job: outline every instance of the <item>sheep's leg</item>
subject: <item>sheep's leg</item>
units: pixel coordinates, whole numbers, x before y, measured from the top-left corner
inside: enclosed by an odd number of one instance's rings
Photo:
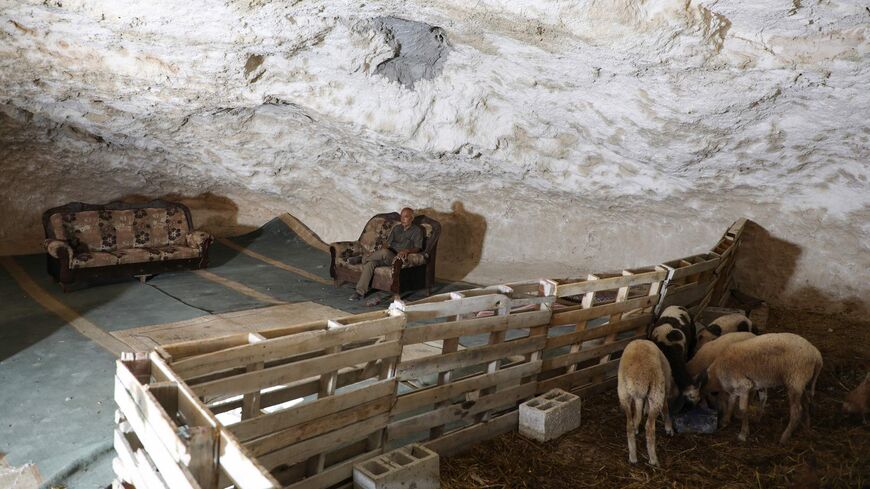
[[[790,408],[790,418],[787,426],[780,439],[780,443],[783,444],[787,443],[793,431],[799,423],[802,412],[801,400],[803,392],[797,390],[789,389],[788,392]]]
[[[726,406],[721,425],[721,428],[726,428],[730,423],[734,408],[736,399],[736,394],[729,394]],[[721,393],[720,396],[721,399]]]
[[[646,437],[647,451],[651,465],[658,466],[658,460],[656,455],[655,438],[655,425],[658,414],[657,410],[652,406],[650,405],[647,417],[646,428]]]
[[[635,398],[634,400],[635,412],[633,424],[634,428],[634,433],[637,434],[639,433],[639,429],[644,411],[644,400],[640,398]]]
[[[632,464],[637,463],[636,448],[636,431],[634,419],[636,415],[633,415],[630,401],[622,405],[626,415],[626,430],[629,454],[629,460]],[[641,413],[637,413],[637,417],[639,417]]]
[[[666,399],[663,403],[662,409],[661,411],[663,418],[665,429],[666,434],[670,436],[674,436],[674,432],[672,424],[672,420],[669,414],[669,407]]]
[[[739,407],[742,414],[742,421],[741,430],[737,438],[741,441],[746,441],[749,433],[749,416],[748,409],[749,399],[751,395],[751,391],[740,393],[739,400]]]
[[[757,391],[757,392],[760,403],[760,411],[759,416],[763,415],[766,406],[767,400],[768,398],[766,389],[761,389]]]

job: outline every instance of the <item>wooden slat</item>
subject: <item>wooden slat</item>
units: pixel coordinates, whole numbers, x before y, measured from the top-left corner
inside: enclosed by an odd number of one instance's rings
[[[353,472],[353,467],[357,464],[381,454],[384,451],[381,448],[369,451],[333,465],[320,473],[287,486],[286,489],[323,489],[330,488],[343,481],[352,478]]]
[[[715,284],[715,281],[696,283],[690,284],[672,289],[668,289],[667,293],[662,302],[662,309],[671,305],[677,305],[686,307],[704,298],[709,292]]]
[[[494,316],[482,318],[462,320],[431,324],[408,328],[403,332],[403,344],[407,345],[462,336],[468,336],[512,329],[528,328],[548,323],[550,316],[550,311],[534,311],[502,316]]]
[[[187,379],[218,371],[241,367],[262,362],[268,362],[300,354],[377,337],[400,330],[404,324],[404,316],[395,316],[328,330],[304,332],[296,334],[238,346],[174,362],[171,367],[182,378]]]
[[[265,436],[250,441],[246,445],[254,456],[259,456],[279,449],[329,432],[389,411],[394,400],[393,396],[386,396],[366,403],[362,403],[338,412],[322,416],[314,420],[281,430],[277,430]]]
[[[442,456],[450,456],[470,449],[477,443],[517,429],[519,416],[518,409],[509,413],[493,418],[486,422],[477,424],[448,434],[435,440],[423,444],[428,448],[438,453]]]
[[[160,478],[152,464],[146,458],[145,463],[140,463],[136,456],[136,450],[133,449],[127,439],[126,435],[116,427],[114,430],[114,448],[125,470],[125,476],[135,485],[137,489],[168,489],[162,479]]]
[[[654,305],[657,300],[657,296],[643,296],[621,302],[618,302],[599,306],[595,306],[587,309],[578,309],[562,312],[554,312],[549,326],[557,326],[571,324],[575,324],[579,322],[619,313],[645,308]]]
[[[557,284],[556,297],[563,297],[620,288],[622,287],[646,284],[662,280],[667,277],[667,272],[658,270],[649,272],[641,273],[625,276],[620,276],[602,279],[585,281],[567,284]]]
[[[319,357],[248,373],[244,373],[196,385],[192,389],[197,395],[205,397],[224,395],[234,395],[247,393],[277,385],[282,385],[310,377],[342,367],[355,365],[386,357],[397,356],[401,353],[401,346],[398,340],[382,343]]]
[[[583,331],[563,334],[558,336],[548,337],[545,348],[548,350],[577,343],[588,340],[607,336],[611,334],[632,330],[650,324],[653,318],[653,314],[644,314],[594,328],[588,329]]]
[[[401,395],[398,399],[392,412],[393,416],[422,407],[451,399],[467,392],[483,389],[489,387],[506,384],[518,379],[536,374],[540,371],[542,361],[535,361],[507,368],[502,369],[492,374],[480,374],[464,379],[457,380],[453,382]]]
[[[118,384],[116,388],[116,397],[121,397],[122,402],[129,396],[142,416],[143,421],[147,422],[150,428],[158,438],[162,440],[174,460],[186,463],[188,455],[188,449],[184,442],[177,436],[177,427],[164,410],[152,393],[148,392],[127,367],[122,360],[116,360],[116,380]]]
[[[531,382],[497,392],[480,398],[475,401],[467,401],[463,403],[449,405],[418,415],[396,421],[388,426],[388,438],[392,440],[399,439],[414,433],[429,429],[434,426],[439,426],[465,419],[472,419],[476,414],[506,406],[515,406],[521,400],[532,396],[536,389],[536,384]]]
[[[597,377],[601,376],[608,377],[614,375],[618,368],[619,359],[615,359],[603,364],[596,365],[545,380],[538,383],[537,393],[543,393],[555,388],[560,388],[566,390],[570,390],[588,383]]]
[[[606,354],[616,352],[622,350],[628,343],[638,338],[632,337],[608,344],[603,345],[589,349],[545,359],[543,360],[542,371],[546,372],[555,368],[565,367],[571,365],[587,360],[600,357]]]
[[[306,460],[311,457],[322,453],[336,447],[364,439],[371,434],[385,427],[389,416],[387,412],[366,420],[290,446],[262,456],[258,459],[262,465],[269,469],[285,464],[292,465]]]
[[[325,416],[395,393],[398,382],[394,379],[387,379],[361,388],[327,397],[244,421],[228,427],[240,440],[248,440],[296,425],[314,420],[321,416]]]
[[[401,362],[398,367],[398,379],[403,380],[411,380],[426,375],[489,362],[503,358],[528,353],[543,348],[547,338],[541,337],[525,338],[502,343],[492,346],[473,348],[446,354],[405,361]]]
[[[135,401],[119,378],[115,376],[115,401],[122,413],[132,427],[138,438],[162,475],[168,486],[183,489],[199,489],[200,487],[190,472],[176,459],[178,449],[171,450],[164,444],[164,440],[171,446],[176,447],[183,444],[176,434],[167,435],[154,429],[145,413],[140,410]]]
[[[510,303],[509,297],[501,294],[488,294],[486,295],[478,296],[459,299],[447,300],[440,302],[430,302],[419,304],[405,305],[403,309],[409,321],[412,321],[450,316],[454,316],[498,308]],[[462,291],[465,293],[469,291]]]
[[[705,271],[714,269],[720,264],[720,257],[714,257],[698,263],[695,263],[684,267],[676,268],[672,277],[672,280],[676,280],[693,275],[701,273]]]
[[[179,409],[189,424],[196,426],[209,426],[218,427],[220,436],[219,452],[219,462],[221,470],[233,481],[238,489],[278,489],[280,485],[247,451],[233,434],[221,426],[214,416],[196,396],[190,387],[185,384],[168,366],[159,355],[153,352],[149,355],[152,367],[152,375],[164,380],[176,382],[179,390]]]

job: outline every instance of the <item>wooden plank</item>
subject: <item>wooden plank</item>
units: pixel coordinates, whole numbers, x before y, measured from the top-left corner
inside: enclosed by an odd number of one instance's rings
[[[269,473],[264,467],[257,463],[231,432],[222,427],[214,416],[197,397],[189,386],[179,379],[163,360],[160,356],[153,352],[149,356],[152,367],[152,372],[164,380],[177,382],[179,391],[179,410],[189,424],[196,426],[205,426],[218,427],[220,436],[219,453],[220,469],[233,481],[238,489],[277,489],[281,486]]]
[[[583,294],[632,286],[651,283],[665,279],[668,276],[666,271],[657,270],[648,272],[635,274],[626,276],[620,276],[602,279],[590,280],[567,284],[558,284],[556,290],[556,297],[562,297]]]
[[[162,440],[175,461],[187,463],[189,454],[187,446],[177,435],[177,426],[167,414],[152,393],[148,392],[127,367],[122,360],[116,360],[116,388],[115,392],[116,400],[124,401],[129,397],[135,405],[137,411],[141,413],[143,419],[158,438]],[[122,410],[129,421],[127,413]]]
[[[376,359],[400,355],[401,351],[401,345],[399,341],[391,341],[378,344],[274,367],[255,372],[244,373],[196,385],[192,389],[197,395],[205,397],[211,396],[244,394],[276,385],[283,385],[327,372],[340,367],[356,365]]]
[[[502,369],[492,374],[478,374],[468,378],[457,380],[451,383],[432,387],[399,396],[393,409],[392,416],[433,404],[451,399],[468,392],[505,384],[518,379],[539,373],[542,361],[538,360],[533,362],[521,364],[516,366]]]
[[[281,465],[292,465],[304,461],[312,456],[351,442],[364,439],[376,431],[384,429],[389,417],[388,413],[382,413],[366,420],[290,446],[262,456],[257,459],[262,465],[270,470]]]
[[[160,472],[167,485],[173,488],[188,489],[199,489],[200,487],[192,475],[178,459],[177,446],[183,444],[179,438],[174,432],[168,436],[156,430],[149,422],[147,415],[140,410],[135,401],[119,378],[115,376],[115,401],[121,412],[132,427],[138,438]],[[164,441],[175,449],[171,450]],[[186,452],[186,447],[182,453]]]
[[[679,268],[675,268],[674,274],[671,280],[676,280],[693,275],[701,273],[705,271],[714,269],[720,264],[720,257],[713,257],[704,261]]]
[[[435,440],[423,444],[428,448],[438,453],[442,456],[451,456],[472,449],[478,443],[508,432],[517,430],[519,415],[518,410],[493,418],[486,422],[478,424],[452,432]]]
[[[150,463],[146,464],[140,464],[135,455],[136,451],[132,447],[127,439],[126,435],[120,431],[118,427],[114,428],[114,448],[125,470],[123,477],[135,485],[137,489],[168,489],[163,481],[156,472],[155,468]],[[115,473],[120,477],[123,475]]]
[[[704,298],[715,284],[715,281],[709,281],[698,283],[689,284],[673,289],[669,288],[662,302],[662,309],[672,305],[677,305],[687,307]]]
[[[398,382],[394,379],[388,379],[347,392],[340,393],[335,395],[264,415],[260,417],[242,421],[227,428],[240,439],[245,441],[296,425],[314,420],[321,416],[325,416],[386,396],[395,394]]]
[[[326,349],[334,346],[346,344],[377,337],[401,330],[405,321],[403,316],[395,316],[327,330],[304,332],[242,345],[174,362],[171,367],[182,378],[187,379],[218,371],[241,367],[262,362],[268,362],[304,353]]]
[[[400,439],[414,433],[426,430],[434,426],[439,426],[465,419],[473,419],[475,415],[491,410],[507,406],[516,406],[518,402],[533,395],[536,389],[536,384],[531,382],[481,397],[475,401],[470,401],[446,406],[418,415],[396,421],[389,425],[387,431],[389,440]]]
[[[542,371],[546,372],[555,368],[565,367],[576,364],[589,359],[601,357],[606,354],[616,352],[622,350],[629,343],[638,337],[632,337],[611,343],[588,349],[555,357],[549,358],[543,360]]]
[[[357,464],[381,454],[384,450],[378,449],[369,451],[333,465],[329,467],[324,471],[316,475],[304,479],[288,486],[284,489],[323,489],[330,488],[343,481],[352,478],[353,472],[353,467]]]
[[[520,355],[541,349],[547,341],[543,336],[534,338],[525,338],[502,343],[492,346],[473,348],[451,353],[405,361],[399,364],[397,373],[400,380],[410,380],[430,374],[452,370],[457,368],[476,365],[516,355]]]
[[[528,328],[548,323],[550,316],[550,311],[534,311],[514,314],[506,316],[495,316],[446,322],[434,324],[430,324],[408,328],[404,331],[403,340],[404,345],[420,343],[442,339],[490,333],[496,331],[504,331],[510,329],[517,329]]]
[[[275,431],[265,436],[254,439],[246,443],[246,447],[254,456],[258,456],[275,451],[279,449],[332,431],[367,419],[376,415],[388,412],[392,405],[394,398],[390,395],[369,402],[356,405],[345,410],[323,416],[311,421],[295,425],[283,430]]]
[[[218,456],[219,442],[218,429],[200,426],[189,427],[189,438],[188,443],[190,455],[188,466],[191,473],[203,489],[214,489],[218,482]]]
[[[447,300],[440,302],[431,302],[419,304],[407,305],[403,306],[403,310],[407,316],[409,321],[412,321],[450,316],[454,316],[487,310],[496,309],[510,304],[510,298],[501,294],[489,294],[485,295],[459,299]]]
[[[600,306],[596,306],[586,309],[578,309],[562,312],[553,312],[550,327],[572,324],[614,314],[631,311],[637,309],[642,309],[654,305],[657,300],[657,296],[643,296],[621,302],[617,302]]]
[[[569,391],[579,386],[590,383],[596,378],[600,376],[608,377],[614,375],[618,369],[619,359],[615,359],[603,364],[596,365],[545,380],[538,383],[537,393],[543,393],[555,388],[559,388]]]
[[[644,314],[594,328],[547,338],[545,349],[552,349],[569,345],[592,339],[603,337],[616,333],[616,334],[649,325],[653,318],[653,314]]]

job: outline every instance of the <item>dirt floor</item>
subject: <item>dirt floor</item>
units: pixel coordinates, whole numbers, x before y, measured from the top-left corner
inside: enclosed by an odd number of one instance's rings
[[[584,401],[581,428],[552,442],[539,443],[525,439],[513,432],[475,446],[473,450],[463,455],[442,460],[442,487],[450,489],[465,488],[638,488],[642,487],[743,488],[789,487],[798,488],[870,488],[870,424],[841,414],[841,403],[847,392],[856,386],[870,369],[870,323],[845,320],[835,317],[773,309],[766,332],[792,332],[804,336],[820,349],[825,363],[817,386],[810,430],[801,425],[786,446],[779,445],[778,439],[788,420],[788,407],[784,390],[776,389],[769,392],[769,402],[761,420],[756,409],[752,412],[749,441],[738,442],[739,421],[712,435],[678,433],[673,437],[666,436],[660,419],[657,430],[657,453],[662,466],[658,469],[647,464],[644,433],[638,435],[638,465],[628,464],[624,414],[619,407],[615,390]]]

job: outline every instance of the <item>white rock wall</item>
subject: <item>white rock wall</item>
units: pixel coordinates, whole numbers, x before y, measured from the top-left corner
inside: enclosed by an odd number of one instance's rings
[[[870,42],[870,10],[860,2],[619,0],[613,1],[516,0],[376,2],[247,1],[218,4],[201,0],[133,2],[95,0],[31,2],[0,0],[0,203],[10,210],[0,223],[0,243],[34,242],[40,236],[39,211],[71,200],[98,201],[133,195],[213,195],[230,214],[212,225],[257,225],[279,212],[291,211],[327,240],[354,238],[369,215],[411,203],[449,223],[440,261],[444,275],[484,281],[540,276],[576,276],[591,271],[650,264],[708,249],[732,220],[745,215],[758,223],[740,277],[742,287],[767,298],[836,311],[866,311],[870,279],[870,166]],[[396,16],[441,27],[452,46],[437,77],[416,81],[412,90],[373,72],[397,52],[370,20],[381,16]]]

